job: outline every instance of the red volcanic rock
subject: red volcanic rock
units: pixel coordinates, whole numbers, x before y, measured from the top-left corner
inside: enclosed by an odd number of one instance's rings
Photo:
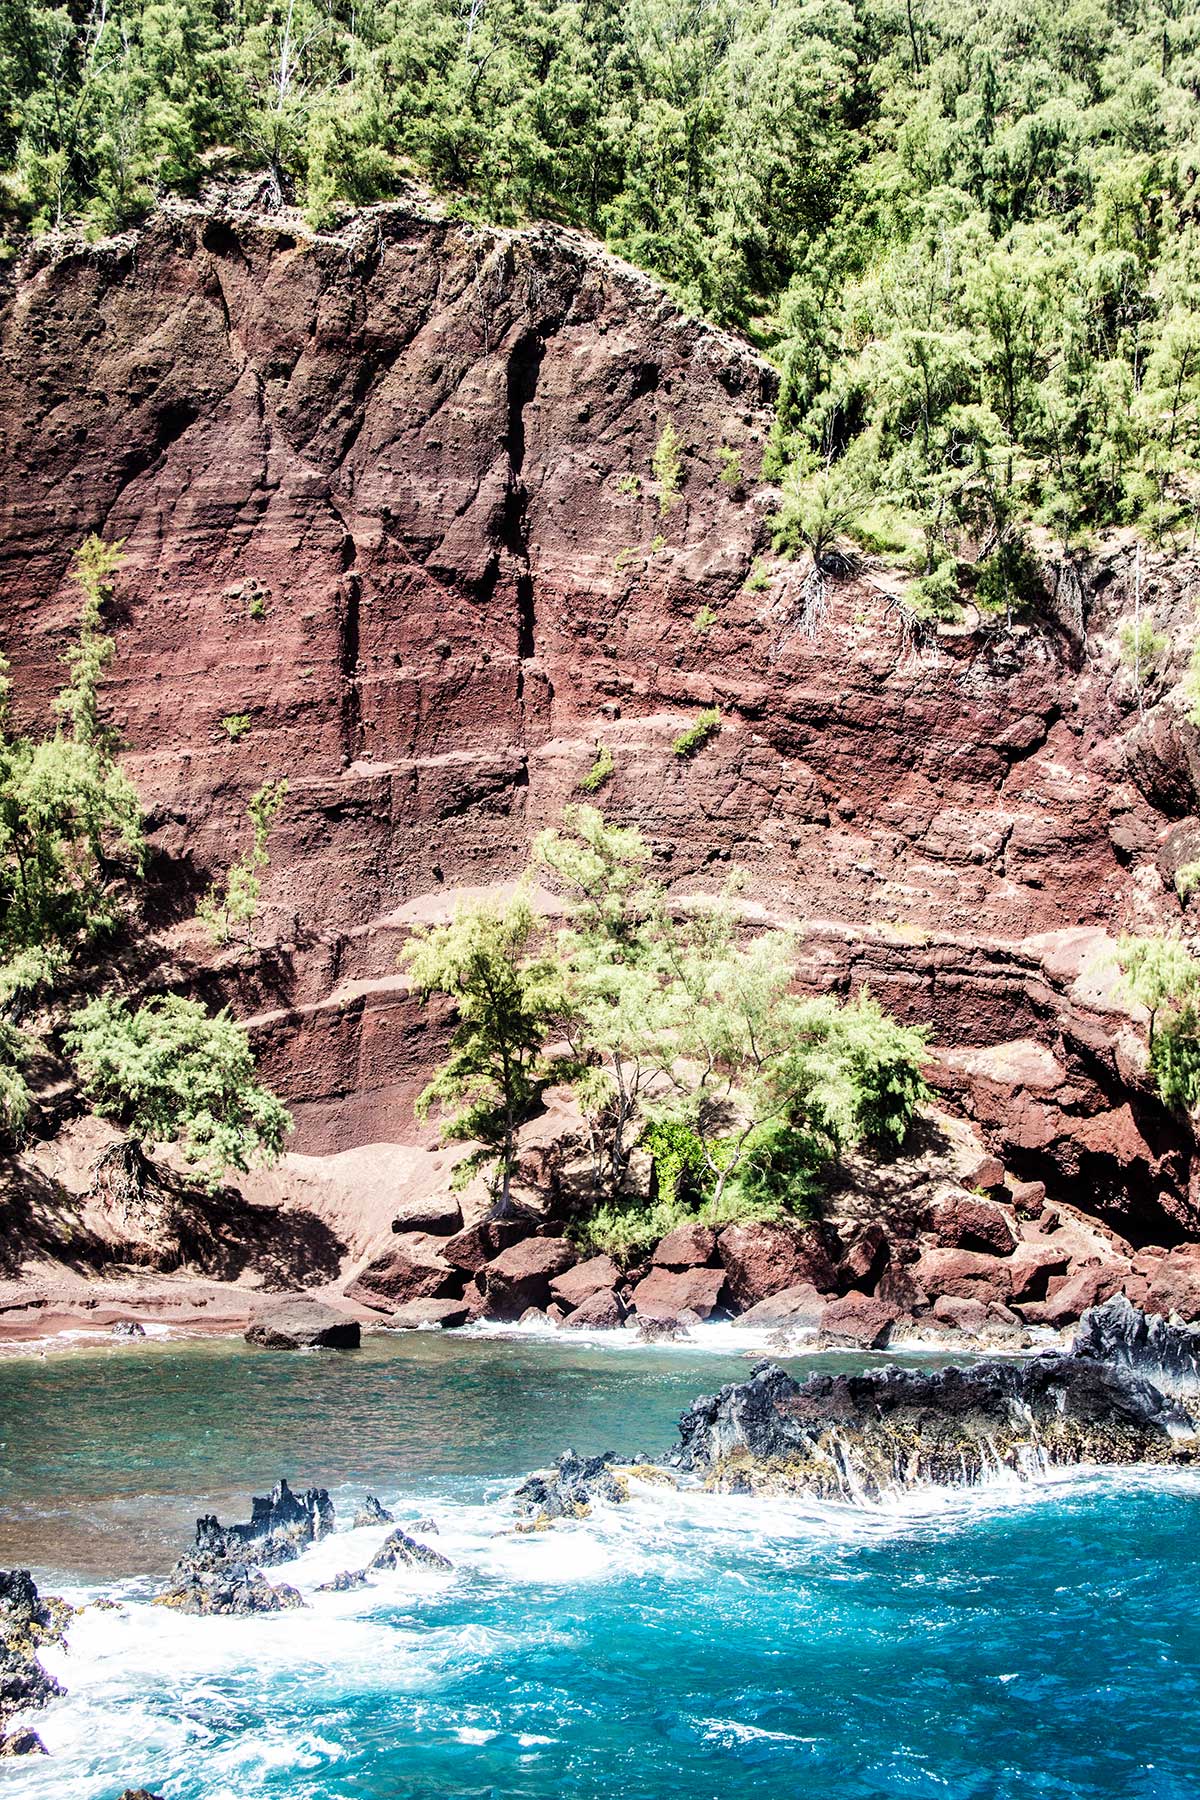
[[[632,1300],[634,1308],[640,1318],[677,1319],[688,1312],[702,1320],[709,1318],[719,1307],[726,1281],[725,1270],[700,1268],[673,1270],[657,1267],[633,1289]]]
[[[379,1310],[389,1310],[414,1300],[440,1298],[459,1294],[464,1280],[461,1273],[441,1255],[441,1241],[424,1233],[411,1233],[398,1236],[391,1251],[368,1266],[345,1291],[347,1296]]]
[[[820,1337],[823,1343],[869,1349],[882,1347],[888,1342],[898,1316],[894,1308],[872,1296],[853,1293],[827,1303],[821,1315],[819,1325]]]
[[[1060,1281],[1052,1283],[1046,1301],[1023,1304],[1020,1311],[1027,1322],[1059,1328],[1078,1320],[1087,1309],[1101,1303],[1121,1288],[1130,1266],[1123,1261],[1109,1264],[1098,1264],[1074,1271]]]
[[[940,1324],[966,1332],[978,1331],[987,1321],[991,1309],[983,1301],[949,1295],[940,1295],[932,1309],[932,1316]]]
[[[808,1281],[827,1294],[836,1287],[836,1272],[822,1236],[816,1228],[802,1228],[780,1223],[735,1225],[721,1231],[718,1241],[719,1256],[728,1274],[730,1294],[739,1308],[745,1310],[772,1294]]]
[[[919,1314],[929,1307],[929,1296],[916,1280],[909,1265],[894,1262],[885,1269],[877,1285],[876,1292],[877,1297],[896,1308],[898,1313]]]
[[[575,1252],[565,1238],[525,1238],[512,1245],[486,1266],[482,1273],[488,1313],[494,1318],[517,1320],[528,1307],[545,1307],[551,1296],[552,1279],[565,1272],[575,1261]]]
[[[480,1221],[460,1232],[439,1246],[442,1255],[452,1265],[471,1274],[476,1274],[504,1250],[531,1234],[532,1224],[529,1218]]]
[[[1004,1163],[992,1155],[985,1155],[963,1173],[962,1180],[965,1187],[986,1190],[997,1188],[1003,1184],[1005,1175]]]
[[[601,1255],[576,1264],[551,1280],[550,1291],[553,1298],[567,1308],[579,1307],[594,1294],[606,1290],[615,1290],[621,1279],[621,1272],[610,1257]]]
[[[837,1276],[841,1285],[863,1289],[872,1289],[890,1258],[890,1244],[886,1231],[878,1222],[867,1225],[850,1246],[838,1267]]]
[[[1010,1284],[1010,1297],[1013,1302],[1039,1301],[1045,1298],[1049,1281],[1064,1276],[1069,1266],[1070,1255],[1068,1247],[1056,1245],[1052,1240],[1029,1239],[1020,1243],[1014,1251],[1009,1262]]]
[[[1167,1317],[1175,1315],[1190,1323],[1200,1318],[1200,1247],[1188,1245],[1154,1255],[1145,1252],[1133,1258],[1133,1273],[1123,1285],[1131,1300],[1145,1310]]]
[[[1010,1183],[1009,1192],[1011,1203],[1018,1215],[1023,1218],[1036,1219],[1040,1217],[1044,1209],[1046,1194],[1045,1182],[1037,1181],[1014,1181]]]
[[[614,1329],[622,1325],[626,1314],[619,1298],[613,1290],[595,1290],[563,1320],[564,1329]]]
[[[391,1328],[412,1329],[437,1326],[448,1329],[465,1324],[470,1317],[471,1307],[467,1299],[439,1298],[426,1298],[411,1301],[397,1307],[392,1311],[387,1323]]]
[[[392,1223],[392,1231],[398,1234],[418,1231],[437,1235],[460,1232],[462,1225],[462,1214],[458,1201],[451,1195],[433,1194],[399,1202]]]
[[[979,1199],[965,1193],[955,1192],[939,1198],[929,1209],[928,1226],[940,1246],[982,1251],[1003,1255],[1010,1253],[1018,1240],[1010,1214],[994,1201]]]
[[[675,1228],[662,1239],[654,1251],[651,1259],[654,1264],[677,1269],[704,1266],[712,1260],[716,1247],[716,1232],[704,1225],[685,1223]]]
[[[998,1257],[960,1249],[935,1248],[925,1252],[911,1270],[914,1281],[933,1298],[948,1295],[983,1301],[1007,1301],[1011,1291],[1010,1261]]]
[[[773,1328],[779,1326],[791,1326],[801,1329],[816,1329],[827,1302],[811,1283],[802,1283],[765,1298],[735,1319],[735,1325],[756,1328]]]

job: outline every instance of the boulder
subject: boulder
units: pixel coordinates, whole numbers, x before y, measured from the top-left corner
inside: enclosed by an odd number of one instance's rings
[[[711,1228],[698,1223],[685,1223],[678,1226],[661,1239],[651,1258],[653,1264],[669,1268],[680,1269],[704,1266],[712,1260],[716,1251],[717,1235]]]
[[[359,1348],[361,1340],[361,1327],[357,1320],[303,1294],[294,1294],[269,1298],[254,1305],[244,1334],[246,1342],[266,1348],[291,1349],[322,1347],[344,1349]]]
[[[357,1590],[370,1585],[363,1570],[344,1570],[337,1573],[329,1581],[319,1584],[317,1592],[341,1592]]]
[[[115,1338],[128,1339],[140,1339],[146,1336],[145,1329],[140,1322],[132,1320],[121,1320],[113,1323],[110,1329],[110,1335]]]
[[[1159,1315],[1148,1315],[1130,1303],[1125,1294],[1117,1294],[1084,1314],[1071,1347],[1071,1355],[1127,1368],[1152,1381],[1163,1393],[1194,1398],[1200,1391],[1200,1331],[1171,1324]]]
[[[992,1478],[998,1461],[1020,1473],[1034,1449],[1050,1465],[1168,1463],[1189,1453],[1190,1419],[1178,1404],[1131,1371],[1060,1353],[1015,1361],[992,1360],[939,1370],[886,1367],[849,1374],[817,1374],[800,1383],[771,1362],[759,1363],[749,1380],[697,1400],[680,1420],[680,1444],[670,1461],[716,1491],[806,1493],[833,1500],[877,1498],[916,1484],[960,1487]]]
[[[399,1201],[391,1225],[392,1233],[399,1234],[418,1232],[442,1236],[458,1233],[463,1225],[461,1206],[452,1194],[431,1194]]]
[[[48,1754],[45,1745],[37,1732],[26,1726],[7,1734],[0,1732],[0,1757],[11,1757]]]
[[[929,1209],[927,1223],[939,1246],[980,1251],[1001,1255],[1010,1254],[1018,1240],[1011,1216],[998,1203],[955,1191],[939,1197]]]
[[[1010,1200],[1018,1215],[1024,1218],[1033,1219],[1040,1217],[1045,1205],[1046,1195],[1045,1183],[1040,1181],[1022,1181],[1012,1180],[1009,1185]]]
[[[1020,1309],[1027,1324],[1038,1324],[1057,1329],[1079,1320],[1087,1310],[1108,1299],[1120,1288],[1128,1265],[1096,1264],[1069,1272],[1067,1277],[1051,1283],[1046,1301],[1025,1303]]]
[[[985,1301],[1008,1301],[1011,1291],[1011,1278],[1008,1259],[960,1249],[935,1248],[926,1251],[912,1269],[913,1280],[933,1298],[946,1294]]]
[[[876,1296],[895,1308],[898,1313],[906,1313],[915,1316],[925,1311],[929,1305],[929,1295],[916,1279],[909,1265],[893,1262],[883,1271],[876,1288]]]
[[[451,1266],[475,1276],[508,1247],[532,1235],[536,1222],[530,1215],[520,1213],[507,1219],[483,1219],[439,1244],[440,1253]]]
[[[625,1320],[626,1326],[634,1328],[639,1342],[649,1343],[675,1340],[686,1335],[687,1324],[677,1316],[661,1315],[636,1316],[631,1313]]]
[[[613,1452],[591,1457],[580,1457],[572,1450],[567,1450],[559,1458],[551,1470],[530,1475],[517,1489],[513,1495],[517,1514],[541,1524],[556,1520],[586,1517],[596,1499],[618,1504],[627,1497],[625,1482],[613,1469],[618,1460]]]
[[[453,1566],[449,1560],[436,1551],[412,1538],[402,1530],[398,1529],[391,1533],[367,1565],[368,1571],[386,1570],[403,1566],[418,1567],[440,1572],[450,1571]]]
[[[624,1323],[625,1311],[615,1291],[608,1289],[594,1292],[563,1320],[564,1329],[616,1329]]]
[[[999,1158],[985,1153],[964,1170],[961,1178],[965,1187],[987,1191],[1002,1186],[1005,1176],[1004,1163]]]
[[[782,1223],[770,1224],[731,1225],[721,1232],[717,1241],[720,1258],[728,1275],[730,1295],[739,1310],[745,1310],[772,1294],[808,1281],[827,1294],[836,1288],[836,1273],[821,1231],[815,1228],[803,1228]]]
[[[1069,1251],[1066,1246],[1055,1245],[1051,1240],[1040,1240],[1035,1238],[1026,1240],[1017,1246],[1009,1262],[1010,1286],[1010,1298],[1014,1303],[1044,1299],[1050,1279],[1065,1275],[1069,1265]]]
[[[547,1237],[527,1238],[511,1245],[485,1266],[483,1277],[488,1315],[498,1319],[516,1320],[531,1306],[544,1308],[551,1298],[550,1283],[575,1263],[575,1252],[565,1239]]]
[[[702,1321],[718,1310],[726,1284],[725,1269],[694,1268],[678,1270],[656,1267],[633,1290],[632,1303],[639,1318],[678,1320],[682,1314],[690,1312]]]
[[[803,1330],[817,1328],[827,1302],[811,1283],[804,1282],[769,1296],[736,1318],[734,1323],[739,1327],[772,1329],[776,1327],[787,1326]]]
[[[23,1712],[40,1709],[65,1692],[56,1679],[43,1667],[37,1653],[41,1645],[63,1645],[71,1608],[57,1598],[40,1595],[29,1570],[0,1570],[0,1754],[7,1756],[45,1754],[37,1733],[23,1729],[8,1732],[9,1721]]]
[[[1144,1253],[1133,1258],[1131,1278],[1127,1284],[1127,1291],[1145,1311],[1168,1318],[1175,1316],[1189,1322],[1200,1319],[1200,1259],[1195,1246],[1179,1246],[1155,1258]]]
[[[466,1298],[458,1299],[446,1297],[413,1300],[395,1308],[390,1314],[387,1321],[388,1327],[407,1330],[436,1327],[451,1329],[467,1323],[471,1316],[471,1308]]]
[[[993,1309],[980,1300],[963,1298],[951,1295],[941,1295],[932,1308],[932,1316],[938,1323],[953,1329],[968,1333],[977,1332],[984,1326]]]
[[[143,1788],[136,1789],[126,1789],[119,1798],[119,1800],[162,1800],[161,1796],[156,1795]]]
[[[890,1241],[882,1225],[876,1222],[867,1225],[852,1242],[838,1267],[839,1283],[847,1287],[865,1290],[872,1290],[889,1261],[891,1252]]]
[[[554,1301],[567,1308],[578,1307],[595,1294],[615,1289],[621,1281],[621,1273],[615,1262],[608,1256],[600,1255],[579,1263],[550,1280],[550,1292]]]
[[[385,1312],[417,1299],[450,1297],[461,1293],[463,1282],[461,1270],[442,1253],[446,1242],[421,1231],[399,1235],[391,1251],[370,1264],[345,1291],[348,1297]]]
[[[829,1302],[821,1314],[819,1329],[821,1342],[834,1346],[845,1345],[865,1349],[880,1348],[887,1344],[898,1316],[894,1308],[872,1296],[852,1293]]]

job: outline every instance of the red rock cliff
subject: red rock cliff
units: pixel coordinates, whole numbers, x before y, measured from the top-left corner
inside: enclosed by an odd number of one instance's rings
[[[532,833],[557,817],[604,742],[616,759],[605,807],[643,825],[685,888],[740,863],[773,918],[835,923],[814,937],[814,981],[868,978],[904,1013],[932,1017],[951,1051],[1029,1038],[1059,1060],[1058,1115],[1116,1118],[1130,1077],[1103,1014],[1071,988],[1085,968],[1040,934],[1153,922],[1176,907],[1159,866],[1193,807],[1193,739],[1162,706],[1144,718],[1120,690],[1109,651],[1081,648],[1084,610],[1101,647],[1124,601],[1120,566],[1085,584],[1073,631],[966,632],[915,645],[892,593],[869,578],[832,585],[815,618],[791,569],[746,581],[765,546],[758,475],[773,386],[768,368],[732,339],[680,315],[655,284],[570,232],[484,230],[417,208],[373,208],[339,236],[312,236],[293,221],[183,206],[104,246],[43,246],[3,276],[1,620],[20,712],[44,718],[76,606],[65,572],[74,546],[90,530],[126,540],[111,705],[152,818],[163,891],[195,891],[241,847],[245,799],[266,778],[287,775],[292,791],[275,838],[261,963],[219,976],[255,1014],[270,1069],[297,1107],[300,1148],[322,1151],[411,1131],[411,1098],[431,1059],[430,1032],[393,972],[404,923],[450,889],[496,883],[521,868]],[[1138,1168],[1184,1223],[1191,1143],[1151,1111],[1104,1167]],[[668,421],[683,440],[679,501],[663,513],[650,460]],[[722,707],[721,736],[692,762],[673,756],[670,743],[702,704]],[[1055,1126],[1027,1155],[1062,1166]],[[959,1065],[971,1105],[996,1088]],[[246,713],[250,729],[233,743],[220,721]],[[1163,572],[1164,608],[1186,610]]]

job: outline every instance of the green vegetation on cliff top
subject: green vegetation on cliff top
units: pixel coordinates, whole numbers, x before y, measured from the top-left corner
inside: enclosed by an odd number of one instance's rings
[[[207,173],[260,168],[318,224],[336,219],[338,203],[388,197],[413,176],[426,179],[469,214],[505,222],[544,217],[582,226],[669,282],[685,305],[752,336],[782,368],[779,420],[770,466],[788,479],[787,538],[819,514],[853,519],[868,541],[904,550],[941,595],[950,558],[970,543],[985,604],[1010,610],[1025,581],[1020,532],[1039,522],[1063,540],[1100,525],[1129,522],[1157,534],[1192,526],[1200,483],[1200,244],[1195,213],[1200,150],[1200,12],[1159,0],[905,0],[404,0],[111,0],[67,6],[12,0],[0,13],[0,203],[10,222],[45,228],[80,217],[97,232],[125,225],[163,191],[193,191]]]

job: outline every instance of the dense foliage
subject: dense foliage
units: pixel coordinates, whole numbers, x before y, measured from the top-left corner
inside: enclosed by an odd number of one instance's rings
[[[104,624],[121,561],[120,547],[93,535],[83,541],[71,569],[83,596],[78,635],[64,655],[67,677],[55,703],[58,727],[46,737],[12,730],[7,665],[0,657],[0,1131],[11,1133],[27,1122],[32,1100],[26,1069],[62,1012],[62,982],[85,952],[133,922],[144,855],[142,809],[135,789],[117,761],[118,738],[103,716],[102,684],[116,647]],[[254,1078],[254,1059],[245,1032],[224,1012],[211,1019],[199,1003],[168,994],[130,1012],[125,1001],[102,996],[74,1016],[62,1044],[97,1111],[128,1126],[137,1139],[180,1142],[185,1156],[213,1179],[224,1169],[276,1157],[291,1121],[278,1100]],[[237,921],[248,925],[257,908],[269,832],[287,791],[287,782],[268,782],[249,803],[254,842],[204,916],[218,933]]]
[[[752,334],[776,354],[784,374],[775,468],[789,476],[782,542],[810,537],[832,521],[913,558],[930,582],[930,605],[943,604],[955,554],[971,554],[984,603],[1002,609],[1020,602],[1029,578],[1021,533],[1038,519],[1062,537],[1110,520],[1140,521],[1158,532],[1193,517],[1200,446],[1200,246],[1194,205],[1200,152],[1200,15],[1171,0],[856,0],[270,0],[13,0],[0,11],[0,167],[8,212],[44,228],[81,214],[98,230],[124,225],[160,191],[194,188],[208,169],[257,168],[324,222],[339,201],[388,196],[413,174],[494,219],[554,218],[586,227],[672,284],[686,304]],[[654,468],[662,510],[673,501],[680,445],[661,441]]]
[[[179,1143],[186,1160],[214,1178],[226,1169],[248,1170],[254,1162],[276,1160],[292,1121],[279,1100],[256,1079],[254,1058],[246,1031],[225,1010],[211,1017],[200,1003],[169,993],[132,1010],[124,1000],[100,997],[75,1014],[65,1038],[84,1091],[98,1113],[119,1123],[137,1140]]]
[[[1200,1107],[1200,964],[1177,936],[1121,938],[1116,954],[1126,994],[1149,1013],[1149,1071],[1165,1104],[1195,1116]]]

